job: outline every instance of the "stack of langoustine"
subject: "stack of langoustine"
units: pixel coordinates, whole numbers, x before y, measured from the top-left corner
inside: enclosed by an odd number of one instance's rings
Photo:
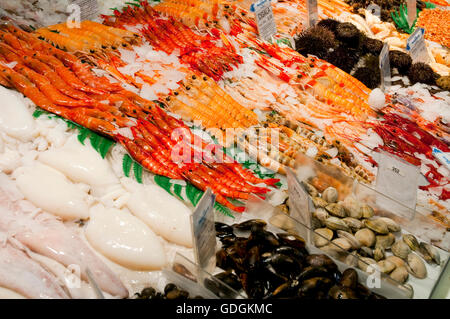
[[[213,150],[208,154],[202,151],[208,145],[200,139],[202,150],[196,150],[193,145],[196,138],[185,124],[167,114],[154,103],[141,98],[137,95],[124,89],[118,83],[112,83],[106,78],[97,76],[73,55],[58,49],[11,25],[2,27],[0,47],[1,59],[0,72],[1,84],[7,87],[13,87],[29,98],[39,107],[120,142],[128,151],[133,158],[152,173],[176,179],[185,179],[203,191],[209,186],[215,194],[218,202],[237,212],[241,212],[245,209],[234,205],[224,197],[247,199],[250,193],[261,194],[268,192],[268,188],[255,186],[251,184],[265,183],[267,185],[274,185],[278,179],[260,179],[224,154],[219,147],[208,147]],[[121,133],[121,128],[130,128],[133,138],[124,137]]]

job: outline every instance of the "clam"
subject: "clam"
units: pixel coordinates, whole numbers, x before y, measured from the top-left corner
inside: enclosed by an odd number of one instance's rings
[[[405,267],[406,265],[405,261],[402,259],[396,256],[390,256],[385,259],[386,260],[391,262],[397,267]]]
[[[331,216],[325,220],[325,225],[329,228],[333,230],[339,230],[350,231],[350,229],[343,220],[340,219],[336,217]]]
[[[397,266],[393,263],[387,260],[381,260],[377,263],[381,272],[384,273],[388,274],[392,272],[396,267]]]
[[[329,187],[325,189],[322,194],[322,199],[326,200],[329,203],[336,203],[338,199],[338,194],[337,190],[333,187]]]
[[[384,217],[380,217],[379,220],[381,220],[386,223],[390,232],[397,232],[401,230],[400,226],[393,220],[390,218]]]
[[[342,218],[346,217],[346,213],[344,207],[341,205],[337,203],[330,203],[332,204],[328,204],[325,208],[331,215]]]
[[[352,245],[348,239],[339,237],[341,238],[337,238],[333,240],[332,239],[332,244],[333,243],[341,248],[346,251],[349,251],[352,247]]]
[[[392,245],[391,249],[392,253],[396,256],[402,259],[406,259],[408,255],[411,251],[409,246],[402,240],[398,240]]]
[[[384,249],[389,249],[395,241],[395,236],[391,233],[390,233],[386,235],[378,235],[376,236],[376,240],[375,247],[381,247]]]
[[[311,225],[312,229],[314,229],[321,228],[323,224],[321,221],[314,217],[312,217],[311,220]]]
[[[391,278],[401,283],[401,284],[405,283],[409,276],[406,267],[397,267],[395,270],[394,269],[390,275]]]
[[[352,267],[356,267],[358,264],[358,257],[356,253],[357,252],[353,252],[347,256],[344,262],[348,265]]]
[[[282,213],[272,215],[269,220],[270,224],[285,231],[294,231],[296,226],[294,220],[291,218],[286,214]]]
[[[337,230],[337,233],[338,237],[347,239],[350,243],[352,247],[352,249],[359,249],[361,246],[360,242],[355,238],[355,236],[348,232],[341,230]]]
[[[325,253],[326,253],[332,257],[339,259],[341,258],[344,253],[344,251],[335,245],[331,244],[327,244],[327,245],[321,247],[320,249]]]
[[[362,246],[358,251],[359,255],[363,257],[368,257],[373,258],[373,250],[371,248],[364,246]]]
[[[328,205],[329,203],[323,199],[319,197],[313,197],[311,198],[315,207],[324,207]]]
[[[366,204],[362,204],[361,207],[361,211],[363,219],[364,218],[372,218],[374,215],[374,211],[372,207]]]
[[[377,265],[377,263],[374,259],[366,257],[360,257],[360,259],[358,262],[358,267],[362,270],[367,272],[369,269],[369,265]]]
[[[440,263],[440,255],[437,249],[433,246],[427,243],[423,242],[421,242],[419,246],[419,251],[422,255],[422,257],[429,263],[435,262],[438,266]]]
[[[377,262],[385,258],[385,252],[383,248],[381,247],[376,247],[373,252],[374,257],[373,257]]]
[[[320,228],[314,230],[317,234],[314,235],[314,243],[316,247],[321,247],[327,245],[329,242],[333,237],[333,231],[327,228]]]
[[[349,196],[345,198],[345,199],[342,203],[343,207],[346,209],[347,215],[353,218],[358,219],[362,218],[362,214],[361,205],[353,196]]]
[[[363,227],[363,223],[359,220],[355,218],[350,217],[346,217],[342,219],[347,226],[353,231],[355,232],[362,228]]]
[[[411,250],[415,251],[419,249],[419,243],[415,237],[415,236],[410,234],[406,234],[402,236],[403,241],[408,245]]]
[[[426,278],[427,274],[427,272],[425,264],[422,260],[418,255],[414,253],[410,253],[407,257],[407,265],[406,267],[409,273],[410,273],[414,276],[420,279],[422,279]]]
[[[362,246],[371,247],[374,245],[375,241],[375,235],[373,231],[367,228],[364,228],[356,232],[355,237],[361,244]]]
[[[323,208],[317,208],[313,213],[313,217],[317,218],[317,219],[323,223],[325,223],[325,221],[329,216],[328,212]]]
[[[316,188],[312,185],[306,182],[302,181],[301,183],[304,187],[311,197],[318,197],[319,195],[319,193]]]
[[[364,221],[364,225],[368,228],[379,234],[383,234],[384,235],[389,233],[389,230],[387,224],[379,219],[375,219],[371,220],[366,220]]]

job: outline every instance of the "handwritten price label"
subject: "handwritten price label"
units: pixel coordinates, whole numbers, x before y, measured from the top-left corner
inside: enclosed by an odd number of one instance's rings
[[[259,35],[262,40],[269,41],[271,40],[272,36],[276,34],[277,30],[275,22],[272,8],[270,0],[262,0],[252,4],[250,10],[255,13],[256,21]]]
[[[428,53],[424,37],[425,30],[422,28],[417,28],[411,35],[408,39],[406,48],[412,58],[413,62],[421,62],[428,63],[430,59]]]

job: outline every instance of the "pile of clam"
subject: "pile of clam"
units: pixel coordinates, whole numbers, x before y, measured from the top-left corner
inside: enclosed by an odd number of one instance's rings
[[[440,256],[436,248],[424,242],[419,243],[413,235],[407,234],[402,235],[400,226],[391,218],[374,216],[374,209],[370,206],[357,200],[351,194],[342,201],[338,201],[338,191],[332,187],[326,188],[321,194],[310,184],[304,183],[305,188],[311,196],[315,209],[312,215],[312,226],[315,232],[314,239],[315,246],[332,255],[338,255],[341,251],[337,246],[350,253],[346,262],[370,273],[373,269],[368,269],[369,265],[377,265],[379,270],[400,283],[405,283],[410,274],[420,279],[426,278],[427,270],[422,258],[429,263],[440,264]]]
[[[280,233],[274,234],[266,229],[266,224],[263,220],[253,219],[238,224],[230,225],[216,222],[216,234],[223,246],[216,254],[217,265],[225,271],[214,276],[238,291],[244,291],[249,298],[256,299],[286,298],[329,299],[360,299],[381,298],[359,282],[357,272],[353,269],[348,269],[341,273],[333,260],[324,254],[309,254],[304,239],[294,233]]]

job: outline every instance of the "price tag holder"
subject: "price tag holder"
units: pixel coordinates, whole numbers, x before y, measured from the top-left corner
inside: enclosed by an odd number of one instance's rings
[[[310,27],[314,26],[317,23],[318,19],[318,9],[317,0],[308,0],[306,1],[307,5],[308,21],[308,25],[306,26]]]
[[[288,188],[289,202],[289,206],[290,216],[297,221],[311,229],[311,212],[313,205],[309,196],[309,195],[299,181],[295,173],[289,168],[286,169],[287,176]],[[298,234],[303,237],[309,243],[311,243],[310,232]],[[306,229],[301,229],[304,231]]]
[[[380,19],[381,19],[381,7],[376,4],[372,3],[365,9],[368,11],[372,14]]]
[[[88,20],[90,20],[98,16],[99,10],[98,4],[97,0],[72,0],[71,3],[79,6],[80,8],[80,15],[81,21]]]
[[[419,62],[429,63],[429,57],[424,37],[425,32],[424,28],[417,28],[410,36],[407,41],[406,49],[409,53],[414,63]]]
[[[378,157],[378,169],[376,181],[376,190],[381,193],[395,200],[405,206],[409,208],[414,212],[416,207],[418,183],[419,184],[420,168],[388,153],[384,152],[376,153]]]
[[[210,187],[208,188],[200,200],[191,216],[191,224],[193,239],[194,253],[197,264],[204,270],[211,273],[214,269],[216,264],[215,254],[216,244],[216,237],[214,215],[215,194],[212,194]]]
[[[409,27],[412,27],[417,16],[417,13],[416,0],[407,0],[407,4],[408,22]]]
[[[390,59],[389,61],[389,45],[385,42],[384,45],[380,54],[379,59],[379,64],[381,80],[381,90],[384,92],[391,84]]]
[[[272,8],[270,0],[261,0],[252,4],[249,11],[255,12],[256,21],[259,35],[262,40],[269,41],[271,40],[272,36],[276,34],[277,30]]]

